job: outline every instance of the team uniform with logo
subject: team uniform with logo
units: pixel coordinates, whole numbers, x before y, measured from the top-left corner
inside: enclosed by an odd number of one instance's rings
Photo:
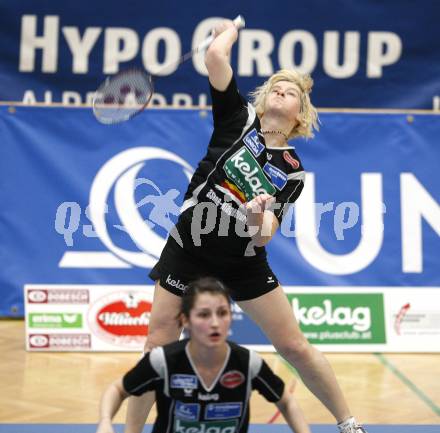
[[[260,123],[253,106],[239,94],[234,77],[224,93],[211,87],[213,107],[214,130],[205,156],[199,164],[186,193],[181,215],[165,246],[159,261],[149,275],[154,280],[160,280],[161,286],[177,295],[182,295],[188,282],[202,276],[213,276],[225,282],[235,300],[245,300],[255,298],[277,287],[279,282],[268,265],[265,248],[255,246],[247,231],[245,204],[258,195],[266,193],[273,195],[276,199],[274,212],[280,224],[289,207],[299,197],[304,185],[304,169],[293,147],[266,147]]]
[[[249,417],[249,401],[252,390],[257,389],[269,402],[276,402],[281,399],[284,389],[284,383],[255,352],[251,351],[228,341],[228,353],[223,367],[211,385],[207,387],[199,376],[190,356],[187,345],[189,340],[183,340],[161,347],[157,347],[143,357],[135,367],[123,377],[123,386],[127,393],[138,396],[153,389],[156,393],[157,414],[152,433],[244,433],[248,431]]]

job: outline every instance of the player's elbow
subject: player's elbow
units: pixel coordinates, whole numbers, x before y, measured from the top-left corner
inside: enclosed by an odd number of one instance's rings
[[[205,65],[209,72],[214,71],[219,68],[226,62],[228,61],[227,55],[220,49],[216,47],[211,46],[206,50],[205,59]]]

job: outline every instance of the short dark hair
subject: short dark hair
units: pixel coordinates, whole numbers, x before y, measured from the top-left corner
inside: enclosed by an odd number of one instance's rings
[[[187,288],[182,298],[181,307],[179,314],[179,318],[181,314],[188,318],[191,310],[194,306],[197,296],[202,293],[208,293],[212,295],[217,295],[224,296],[230,306],[231,303],[229,291],[224,285],[223,283],[216,279],[211,277],[204,277],[193,281],[189,283]]]

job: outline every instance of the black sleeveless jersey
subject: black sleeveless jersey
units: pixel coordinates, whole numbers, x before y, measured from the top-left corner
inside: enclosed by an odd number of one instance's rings
[[[274,212],[280,223],[288,205],[294,203],[303,189],[305,176],[303,167],[293,147],[267,147],[262,133],[259,119],[253,106],[239,94],[234,77],[224,92],[211,88],[214,129],[206,154],[196,169],[186,193],[181,215],[177,224],[177,229],[184,247],[194,252],[194,248],[202,246],[217,251],[225,251],[230,256],[241,257],[265,254],[264,248],[254,247],[247,232],[244,204],[260,194],[267,193],[275,197],[276,201]],[[195,232],[202,226],[200,233]],[[212,229],[208,233],[207,226]]]
[[[184,340],[161,347],[157,347],[143,357],[135,367],[124,376],[123,385],[127,393],[138,396],[153,389],[156,393],[157,410],[158,414],[153,427],[152,433],[244,433],[248,431],[249,417],[249,403],[251,391],[256,388],[268,401],[275,402],[280,400],[284,390],[284,383],[268,366],[259,355],[233,343],[228,341],[228,353],[223,367],[214,381],[209,387],[204,384],[191,359],[187,346],[189,340]]]

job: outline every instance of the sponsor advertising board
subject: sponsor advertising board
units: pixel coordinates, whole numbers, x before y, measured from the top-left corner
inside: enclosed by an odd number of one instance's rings
[[[194,56],[181,66],[177,66],[179,57],[194,48],[206,37],[221,18],[243,14],[247,25],[240,33],[231,57],[233,66],[246,94],[278,69],[295,69],[312,75],[316,83],[313,94],[317,107],[370,108],[440,108],[438,80],[440,72],[438,26],[440,3],[436,0],[387,2],[334,0],[310,0],[306,2],[277,1],[272,8],[263,8],[251,0],[212,2],[179,2],[164,0],[151,6],[147,1],[123,4],[115,0],[70,3],[53,0],[38,1],[23,0],[3,2],[0,18],[0,37],[9,43],[0,46],[0,76],[5,84],[0,89],[0,100],[50,104],[78,105],[89,103],[98,83],[108,76],[135,65],[161,78],[151,102],[157,106],[202,106],[210,103],[203,54]]]
[[[388,287],[289,287],[285,289],[288,300],[303,332],[310,342],[322,350],[331,352],[370,351],[393,352],[440,352],[440,315],[436,307],[440,301],[440,291],[436,288],[419,288],[416,295],[413,289],[404,288],[398,291]],[[25,289],[26,311],[26,348],[32,351],[142,351],[148,328],[153,295],[153,286],[92,285],[84,286],[27,285]],[[258,327],[250,320],[237,304],[232,304],[233,322],[230,335],[231,340],[257,350],[270,351],[274,349]],[[244,379],[236,372],[230,372],[220,379],[232,389]]]
[[[145,338],[148,333],[149,318],[152,302],[152,287],[130,286],[53,286],[30,286],[25,288],[26,312],[26,344],[28,350],[60,350],[133,351],[142,350]]]

